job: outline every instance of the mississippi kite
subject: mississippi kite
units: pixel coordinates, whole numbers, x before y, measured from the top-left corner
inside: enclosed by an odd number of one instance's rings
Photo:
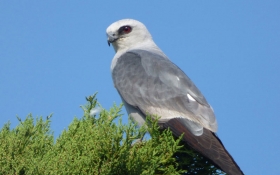
[[[216,165],[228,174],[235,175],[242,175],[243,173],[237,164],[225,148],[220,140],[215,133],[217,130],[217,122],[212,108],[208,103],[200,91],[183,71],[173,63],[167,57],[154,42],[151,35],[145,26],[141,22],[130,19],[124,19],[111,24],[106,31],[108,39],[108,45],[112,44],[116,53],[112,61],[111,68],[112,77],[115,87],[120,95],[128,113],[138,125],[142,125],[145,121],[145,117],[147,114],[160,116],[159,125],[164,128],[170,128],[175,136],[179,136],[184,132],[184,141],[193,148],[209,159]]]

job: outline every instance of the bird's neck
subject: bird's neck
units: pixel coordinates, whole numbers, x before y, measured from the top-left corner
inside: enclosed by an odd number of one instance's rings
[[[113,43],[114,48],[116,52],[116,53],[112,61],[111,66],[111,72],[112,72],[116,64],[119,57],[126,52],[130,51],[131,50],[138,50],[136,49],[150,51],[155,52],[164,56],[166,55],[161,51],[161,50],[154,42],[153,40],[149,40],[139,43],[134,43],[133,45],[127,46],[121,45],[118,43]]]
[[[125,44],[122,43],[124,42],[113,43],[113,46],[116,53],[115,58],[117,55],[121,55],[126,52],[130,50],[134,50],[138,49],[145,50],[154,50],[162,52],[158,46],[155,43],[152,39],[148,39],[146,40],[141,42],[133,43],[125,42]]]

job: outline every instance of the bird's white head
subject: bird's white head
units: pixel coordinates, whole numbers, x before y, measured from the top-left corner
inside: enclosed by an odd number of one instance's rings
[[[106,31],[107,35],[108,45],[112,44],[116,52],[120,52],[125,51],[129,49],[140,47],[145,45],[149,45],[151,46],[155,45],[152,39],[151,35],[145,26],[145,25],[138,21],[131,19],[125,19],[115,22],[108,27]]]

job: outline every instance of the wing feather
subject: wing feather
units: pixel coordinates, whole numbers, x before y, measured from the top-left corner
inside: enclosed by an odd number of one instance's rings
[[[163,129],[171,128],[173,134],[178,137],[183,133],[184,133],[183,137],[183,141],[184,141],[190,146],[197,151],[209,159],[221,169],[225,172],[231,175],[244,175],[244,174],[238,165],[233,158],[226,149],[221,141],[217,136],[216,134],[204,128],[203,129],[203,134],[200,136],[195,136],[187,130],[184,124],[184,120],[181,118],[175,118],[163,123],[159,123],[160,127]]]
[[[214,132],[217,130],[217,123],[212,109],[202,94],[194,84],[181,69],[171,62],[168,58],[156,53],[142,50],[132,50],[121,55],[118,59],[115,67],[112,72],[115,86],[125,102],[132,106],[139,108],[144,114],[152,114],[160,116],[164,119],[168,118],[181,117],[187,118],[189,120],[200,124],[204,127]],[[189,128],[195,133],[197,133],[196,126],[195,124],[189,123],[194,126]]]

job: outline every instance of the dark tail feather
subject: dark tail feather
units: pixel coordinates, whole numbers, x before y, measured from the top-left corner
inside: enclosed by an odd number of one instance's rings
[[[163,123],[162,124],[159,120],[159,124],[163,130],[164,129],[170,128],[170,129],[176,137],[178,137],[183,133],[184,133],[183,140],[184,141],[190,146],[197,151],[209,159],[218,167],[225,172],[230,175],[244,175],[244,174],[232,157],[227,150],[226,150],[221,141],[215,134],[209,130],[204,128],[203,134],[200,136],[196,136],[191,133],[180,121],[179,119],[175,118]]]

